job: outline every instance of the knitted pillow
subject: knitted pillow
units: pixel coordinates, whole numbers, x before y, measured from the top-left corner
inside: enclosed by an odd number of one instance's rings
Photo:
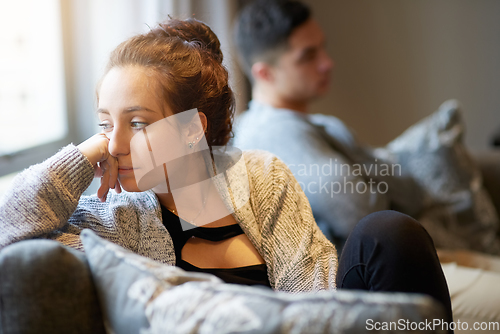
[[[272,333],[321,333],[325,332],[348,333],[365,332],[371,321],[372,326],[377,322],[395,322],[402,319],[417,323],[432,319],[442,319],[442,309],[430,297],[408,294],[338,291],[325,291],[314,293],[291,294],[282,292],[274,292],[267,288],[228,284],[209,274],[186,272],[179,268],[159,263],[133,253],[100,238],[89,230],[84,230],[81,236],[101,302],[108,332],[121,333]]]
[[[497,214],[490,197],[483,187],[481,172],[469,155],[462,142],[464,128],[458,102],[453,99],[442,104],[438,111],[411,127],[384,148],[374,151],[378,157],[400,165],[404,175],[413,177],[423,192],[423,210],[417,218],[432,236],[436,247],[455,249],[468,249],[500,255],[500,244],[497,237],[499,222]]]
[[[92,230],[84,230],[80,236],[85,249],[102,308],[104,323],[108,332],[121,333],[140,333],[149,327],[152,314],[148,314],[149,306],[162,291],[188,281],[200,281],[220,283],[219,279],[208,274],[192,273],[187,273],[180,268],[163,264],[131,252],[117,245],[100,238]]]

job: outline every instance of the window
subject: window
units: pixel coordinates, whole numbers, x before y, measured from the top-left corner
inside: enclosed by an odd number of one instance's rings
[[[68,126],[64,72],[64,61],[62,39],[60,0],[24,0],[8,1],[0,0],[0,44],[2,48],[0,55],[0,120],[3,126],[0,132],[0,177],[19,170],[28,165],[38,162],[52,154],[68,140]]]
[[[229,32],[229,8],[234,8],[231,0],[86,0],[82,1],[52,0],[0,0],[0,120],[3,126],[0,131],[0,197],[14,174],[49,157],[70,142],[78,144],[98,131],[97,120],[94,116],[95,104],[95,86],[101,76],[111,50],[127,38],[137,33],[149,31],[148,27],[164,20],[170,15],[181,18],[191,17],[195,12],[197,17],[213,24],[224,46]],[[91,194],[97,188],[91,186],[85,194]],[[224,61],[231,59],[229,52]]]

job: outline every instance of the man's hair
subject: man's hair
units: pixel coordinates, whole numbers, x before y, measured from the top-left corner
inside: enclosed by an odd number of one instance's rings
[[[308,6],[298,1],[278,0],[256,0],[245,7],[241,12],[236,22],[234,34],[235,42],[240,57],[240,61],[250,79],[252,79],[251,74],[251,68],[254,63],[258,61],[263,61],[273,66],[278,58],[288,45],[288,39],[294,29],[301,25],[309,19],[311,15],[311,11]]]

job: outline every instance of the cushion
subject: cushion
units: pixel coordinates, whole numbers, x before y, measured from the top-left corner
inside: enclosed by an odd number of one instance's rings
[[[480,331],[480,333],[498,333],[498,327],[500,320],[500,290],[495,288],[500,280],[500,273],[481,269],[474,268],[458,265],[454,262],[442,264],[443,271],[446,277],[448,284],[453,307],[453,313],[454,319],[463,322],[468,322],[468,328],[473,329],[474,322],[496,324],[496,331],[491,324],[490,331]],[[467,328],[462,326],[461,328]]]
[[[50,240],[27,240],[10,245],[0,251],[0,333],[4,334],[15,333],[49,333],[54,334],[83,333],[94,334],[105,333],[103,325],[101,312],[89,267],[84,253],[62,245],[58,242]]]
[[[438,111],[414,125],[384,148],[374,151],[378,157],[400,165],[403,176],[411,176],[416,182],[423,194],[422,210],[418,218],[433,238],[436,247],[452,249],[467,249],[494,254],[500,254],[500,243],[498,239],[499,222],[497,213],[488,194],[483,187],[481,172],[470,156],[463,143],[464,127],[458,101],[450,100],[442,104]]]
[[[81,235],[101,302],[108,332],[121,333],[304,333],[334,332],[339,333],[357,333],[366,331],[367,321],[397,321],[401,319],[418,322],[433,318],[442,319],[443,315],[442,308],[427,296],[392,293],[374,293],[339,291],[324,291],[316,293],[287,294],[262,287],[255,287],[223,283],[220,279],[208,274],[187,272],[179,268],[163,264],[138,255],[102,239],[89,230],[84,230]]]

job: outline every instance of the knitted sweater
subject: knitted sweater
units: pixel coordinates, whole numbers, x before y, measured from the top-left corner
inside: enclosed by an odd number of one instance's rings
[[[82,196],[83,191],[91,184],[94,171],[92,165],[75,146],[69,145],[47,160],[24,171],[15,178],[10,189],[0,201],[0,249],[12,243],[28,238],[47,238],[54,239],[77,249],[84,250],[78,234],[87,227],[102,237],[146,257],[171,265],[176,264],[172,239],[162,222],[161,209],[158,199],[152,191],[137,193],[124,192],[120,194],[110,191],[106,202],[102,203],[96,196]],[[315,291],[335,288],[335,278],[337,266],[337,254],[335,248],[320,231],[315,222],[307,199],[293,176],[284,163],[271,154],[263,151],[247,151],[243,155],[246,168],[237,169],[227,176],[233,192],[243,187],[242,177],[247,177],[250,194],[249,200],[242,206],[236,209],[233,216],[266,263],[270,282],[274,290],[292,292]],[[228,194],[222,198],[235,198],[238,194]]]

